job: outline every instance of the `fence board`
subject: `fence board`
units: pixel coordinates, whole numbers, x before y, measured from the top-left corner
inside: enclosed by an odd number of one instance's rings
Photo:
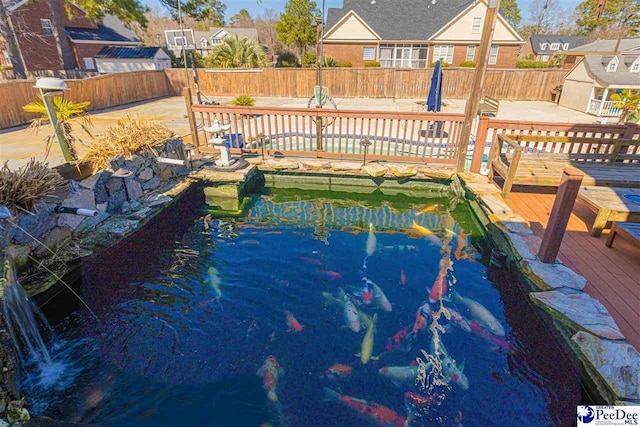
[[[173,94],[173,87],[168,81],[163,71],[143,71],[138,72],[110,74],[81,80],[65,80],[70,89],[65,93],[65,97],[76,102],[90,101],[89,110],[96,110]],[[9,82],[0,82],[0,99],[4,101],[0,106],[0,129],[20,125],[28,122],[38,115],[23,112],[22,107],[35,99],[37,92],[34,88],[35,80],[16,80]]]
[[[242,94],[254,96],[311,97],[317,81],[317,73],[315,69],[274,68],[259,70],[199,70],[200,90],[207,96],[235,96]],[[431,69],[352,68],[328,68],[323,70],[323,84],[328,87],[332,97],[343,98],[359,97],[378,98],[404,98],[425,99],[428,93],[432,73]],[[563,82],[567,70],[547,69],[489,69],[485,77],[484,91],[486,95],[505,100],[551,100],[551,90]],[[474,70],[462,68],[444,68],[443,73],[443,97],[454,99],[466,99],[469,95]],[[185,84],[184,70],[180,69],[165,70],[174,94],[180,94]]]

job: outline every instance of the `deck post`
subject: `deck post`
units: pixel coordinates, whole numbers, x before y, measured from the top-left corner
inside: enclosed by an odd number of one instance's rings
[[[486,143],[486,139],[488,131],[489,121],[489,117],[485,116],[481,116],[479,120],[474,146],[473,155],[470,168],[470,172],[475,173],[479,173],[481,169],[484,152]]]
[[[191,91],[190,87],[186,86],[183,90],[189,123],[191,134],[191,138],[197,154],[201,153],[200,152],[199,147],[199,139],[198,135],[196,122],[194,114],[192,108],[193,105],[192,100]]]
[[[545,232],[538,252],[538,256],[541,261],[545,263],[553,263],[557,257],[570,216],[584,175],[581,171],[573,167],[568,167],[564,169],[563,173]]]

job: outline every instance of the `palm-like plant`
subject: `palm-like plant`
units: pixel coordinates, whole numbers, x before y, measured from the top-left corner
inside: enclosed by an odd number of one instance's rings
[[[221,44],[216,47],[209,56],[205,58],[205,66],[215,68],[257,68],[266,66],[267,60],[264,49],[256,40],[236,35],[232,37],[226,37]]]
[[[627,121],[637,121],[639,117],[640,105],[640,92],[626,89],[621,92],[611,95],[611,100],[615,101],[614,107],[621,109],[621,113],[619,123],[624,123]]]
[[[92,135],[89,128],[92,124],[89,116],[86,116],[86,109],[91,102],[76,102],[60,97],[53,97],[53,106],[63,135],[69,147],[70,154],[74,159],[78,159],[75,143],[81,141],[72,134],[73,129],[69,120],[75,116],[81,118],[80,125],[85,132],[92,138]],[[40,95],[39,94],[36,100],[22,107],[24,111],[41,115],[41,117],[33,120],[30,126],[36,133],[42,124],[49,119],[46,107]],[[48,156],[51,145],[54,139],[54,135],[49,135],[46,139],[46,152]]]

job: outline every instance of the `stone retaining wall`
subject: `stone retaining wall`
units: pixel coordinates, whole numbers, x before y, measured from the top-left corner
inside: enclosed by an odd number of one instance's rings
[[[510,249],[509,259],[519,267],[531,288],[530,299],[550,315],[567,341],[580,357],[584,368],[602,401],[595,403],[610,405],[640,405],[640,353],[625,338],[606,308],[597,300],[583,292],[587,280],[558,261],[552,264],[541,263],[536,254],[542,240],[532,232],[525,219],[513,213],[501,196],[501,191],[484,176],[468,173],[460,174],[472,199],[472,206],[491,237],[502,249]]]

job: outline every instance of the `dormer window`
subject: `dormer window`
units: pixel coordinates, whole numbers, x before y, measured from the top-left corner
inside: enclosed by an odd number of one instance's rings
[[[632,64],[630,68],[630,72],[639,73],[640,73],[640,57],[638,57]]]
[[[560,44],[558,43],[553,43],[550,45],[550,49],[555,51],[560,49]]]
[[[52,36],[53,34],[51,20],[47,19],[40,19],[43,32],[43,35],[48,36]]]
[[[566,50],[570,49],[569,48],[569,43],[564,43],[563,45],[563,49]]]
[[[547,49],[547,43],[540,43],[540,49],[543,51]]]
[[[200,40],[201,46],[202,47],[207,47],[207,43],[208,44],[206,39],[204,38]]]
[[[615,72],[619,63],[619,61],[617,57],[615,57],[611,59],[607,66],[607,72]]]

